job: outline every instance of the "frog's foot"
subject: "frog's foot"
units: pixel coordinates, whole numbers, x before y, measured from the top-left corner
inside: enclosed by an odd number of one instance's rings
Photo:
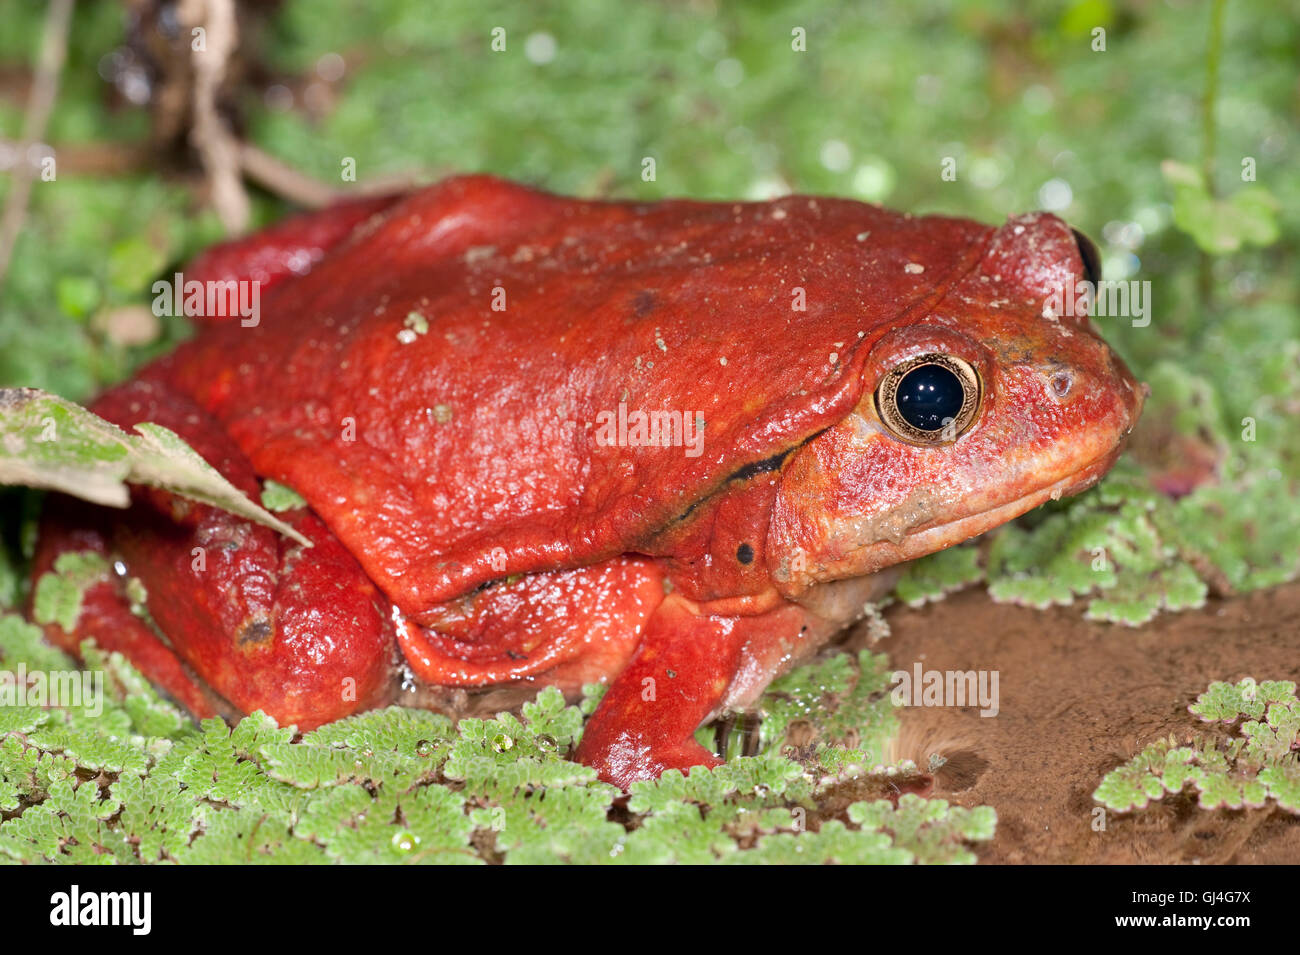
[[[655,778],[667,769],[688,770],[695,765],[716,766],[723,761],[692,738],[698,726],[721,705],[741,662],[747,631],[744,618],[701,615],[690,601],[671,593],[657,609],[631,662],[615,680],[588,723],[574,758],[596,769],[600,778],[626,789],[633,781]]]
[[[109,570],[99,579],[87,582],[74,627],[70,632],[57,623],[47,623],[43,628],[47,641],[79,658],[83,639],[93,638],[100,650],[122,653],[147,679],[198,718],[235,714],[232,707],[206,687],[132,606],[127,590],[127,578]],[[111,568],[113,561],[109,540],[111,529],[105,509],[60,495],[49,495],[43,517],[32,577],[37,581],[52,570],[58,557],[64,554],[96,554]]]
[[[314,514],[304,508],[281,515],[315,545],[308,550],[269,529],[222,511],[154,489],[132,488],[132,508],[120,515],[101,512],[106,531],[97,548],[143,585],[149,624],[132,613],[119,589],[95,590],[71,632],[50,632],[51,638],[72,649],[90,635],[108,649],[119,649],[195,715],[262,709],[283,725],[294,723],[304,730],[380,703],[390,694],[395,650],[385,602],[352,556]],[[125,428],[149,420],[174,430],[244,493],[257,500],[261,489],[248,461],[215,422],[189,400],[153,383],[135,382],[106,393],[93,410]],[[56,530],[71,526],[54,505],[36,567],[48,570],[59,552],[78,548],[78,535]]]

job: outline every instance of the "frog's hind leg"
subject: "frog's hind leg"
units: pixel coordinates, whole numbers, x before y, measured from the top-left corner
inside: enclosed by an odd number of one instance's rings
[[[575,758],[597,769],[601,778],[625,788],[634,780],[657,777],[664,769],[718,764],[719,760],[691,738],[702,721],[718,707],[742,662],[742,649],[752,629],[743,618],[702,615],[693,603],[675,594],[664,595],[663,570],[652,559],[624,556],[599,565],[531,576],[489,588],[433,613],[421,614],[418,622],[398,619],[398,640],[409,666],[425,683],[476,687],[516,680],[555,684],[570,694],[585,683],[612,677],[613,683],[586,728]]]
[[[619,673],[631,656],[648,621],[664,597],[663,574],[655,560],[625,555],[592,566],[527,575],[514,580],[502,581],[410,619],[396,616],[397,640],[406,660],[418,678],[433,685],[474,687],[520,681],[557,685],[568,695],[576,695],[582,685]]]
[[[352,556],[313,513],[303,508],[280,515],[313,542],[309,550],[271,530],[221,510],[154,489],[135,487],[130,508],[119,514],[102,509],[102,550],[142,584],[153,631],[126,609],[88,618],[84,610],[71,633],[51,633],[52,638],[68,647],[91,635],[108,649],[120,649],[197,716],[223,707],[248,713],[261,708],[283,725],[293,723],[304,730],[382,702],[391,696],[395,651],[387,604]],[[156,384],[139,380],[110,391],[95,404],[94,411],[125,428],[147,420],[172,429],[244,493],[257,500],[261,487],[247,459],[215,422],[188,399]],[[37,567],[51,567],[59,549],[69,550],[75,539],[56,532],[43,544]],[[69,523],[55,512],[47,520],[54,530]]]

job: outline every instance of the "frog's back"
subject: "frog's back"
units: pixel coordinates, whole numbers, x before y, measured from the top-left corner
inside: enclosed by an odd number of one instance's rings
[[[980,259],[994,229],[964,220],[910,217],[852,201],[790,197],[768,203],[606,203],[565,199],[485,177],[465,177],[417,192],[353,230],[304,275],[280,278],[262,299],[258,327],[214,326],[149,372],[192,395],[222,422],[262,475],[297,488],[400,608],[416,612],[504,574],[582,565],[631,549],[743,469],[781,453],[842,418],[862,397],[861,365],[872,343],[889,328],[926,312]],[[636,412],[668,412],[671,447],[638,444]],[[705,422],[698,446],[691,424]]]

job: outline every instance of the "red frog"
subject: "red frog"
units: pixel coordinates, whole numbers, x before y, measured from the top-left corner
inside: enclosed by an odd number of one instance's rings
[[[572,695],[587,681],[610,681],[574,756],[617,785],[720,760],[692,738],[711,715],[752,705],[770,681],[856,619],[889,582],[889,568],[979,535],[1045,502],[1092,486],[1114,462],[1142,407],[1143,389],[1084,317],[1055,317],[1047,304],[1055,292],[1096,276],[1096,250],[1052,214],[1019,215],[997,228],[962,219],[905,215],[849,200],[793,196],[761,203],[575,201],[485,176],[454,178],[402,197],[345,204],[212,249],[185,271],[184,280],[259,282],[258,324],[210,318],[194,339],[99,398],[93,410],[124,427],[147,421],[169,426],[254,500],[268,479],[295,489],[308,505],[285,515],[313,548],[214,508],[141,487],[125,514],[61,502],[46,515],[36,573],[66,550],[99,550],[118,570],[88,591],[73,633],[50,624],[47,636],[71,650],[87,635],[127,657],[197,716],[260,710],[303,729],[399,699],[416,687],[557,686]],[[144,583],[147,615],[131,612],[128,579]]]

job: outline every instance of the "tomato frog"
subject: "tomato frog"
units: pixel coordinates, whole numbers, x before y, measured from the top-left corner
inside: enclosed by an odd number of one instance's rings
[[[860,617],[903,563],[977,536],[1045,502],[1091,487],[1113,464],[1144,403],[1142,387],[1083,316],[1057,316],[1045,302],[1097,274],[1096,249],[1053,214],[1015,215],[998,228],[958,218],[905,215],[847,199],[789,196],[765,202],[591,201],[561,197],[487,176],[460,176],[401,196],[345,202],[208,250],[183,272],[186,283],[257,283],[257,319],[200,315],[198,335],[97,400],[92,410],[123,427],[153,421],[173,430],[255,501],[268,480],[289,486],[306,504],[283,515],[313,547],[213,507],[138,486],[125,513],[53,498],[42,523],[36,574],[66,551],[99,551],[117,571],[88,590],[72,632],[50,623],[46,637],[73,651],[86,635],[125,656],[198,717],[262,711],[301,730],[435,688],[556,687],[573,696],[588,681],[610,684],[573,755],[617,785],[720,760],[692,738],[699,725],[720,713],[752,707],[769,682]],[[145,613],[132,609],[127,582],[143,584]]]

